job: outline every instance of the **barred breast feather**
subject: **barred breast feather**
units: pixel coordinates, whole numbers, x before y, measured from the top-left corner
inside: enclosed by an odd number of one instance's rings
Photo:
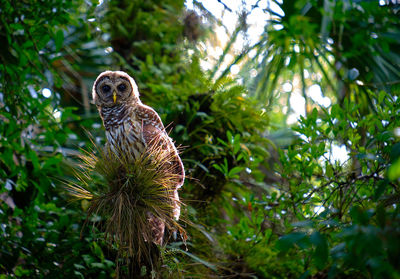
[[[141,123],[137,119],[133,109],[133,107],[127,107],[124,103],[123,105],[109,108],[102,108],[101,114],[103,119],[104,126],[106,130],[106,136],[108,144],[111,150],[117,154],[125,155],[128,154],[133,155],[135,159],[144,151],[146,144],[142,135],[143,133]]]

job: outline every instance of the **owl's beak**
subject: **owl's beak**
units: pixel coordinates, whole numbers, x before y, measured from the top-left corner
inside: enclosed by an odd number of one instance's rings
[[[116,91],[113,91],[113,101],[115,105],[117,99],[117,95]]]

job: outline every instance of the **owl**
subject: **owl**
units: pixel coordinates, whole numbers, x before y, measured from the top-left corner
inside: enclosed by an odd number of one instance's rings
[[[174,164],[173,169],[179,179],[177,179],[173,200],[173,216],[178,221],[180,214],[179,198],[177,190],[183,185],[185,176],[183,165],[176,148],[172,140],[167,133],[161,120],[157,113],[150,107],[145,105],[140,101],[139,96],[138,88],[133,78],[124,72],[120,71],[105,71],[98,76],[93,86],[92,94],[94,103],[97,107],[105,128],[106,133],[107,145],[112,152],[134,159],[142,154],[150,144],[158,144],[172,153],[173,157],[171,164]],[[161,244],[164,235],[165,225],[162,220],[149,213],[147,218],[152,230],[153,242],[157,244]]]

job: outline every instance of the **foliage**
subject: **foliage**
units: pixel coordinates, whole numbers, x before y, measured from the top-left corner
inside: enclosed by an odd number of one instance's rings
[[[367,93],[368,89],[383,89],[390,92],[398,83],[399,78],[398,65],[400,58],[398,47],[400,35],[399,33],[398,8],[387,5],[381,5],[375,1],[330,1],[326,2],[320,1],[271,1],[270,5],[262,8],[255,4],[253,9],[245,13],[225,50],[224,55],[233,52],[229,48],[237,38],[236,33],[247,29],[246,20],[249,14],[257,10],[269,15],[268,23],[258,41],[250,45],[244,45],[240,52],[218,78],[228,75],[230,67],[234,65],[241,65],[240,76],[244,78],[244,83],[251,89],[250,93],[266,105],[272,111],[278,100],[288,104],[287,114],[291,113],[289,100],[291,95],[298,92],[305,98],[305,112],[310,112],[315,101],[308,93],[308,89],[312,84],[317,84],[324,88],[324,96],[335,97],[340,103],[347,97],[365,105],[364,110],[374,104]],[[289,83],[293,88],[286,93],[280,86],[285,83]],[[250,73],[252,69],[257,71],[253,78]],[[256,54],[249,58],[251,50]],[[296,89],[296,83],[301,84]]]
[[[156,109],[177,144],[183,146],[182,156],[188,178],[180,193],[183,198],[185,223],[180,223],[188,233],[187,247],[180,241],[171,241],[161,253],[163,264],[161,278],[208,278],[225,276],[236,278],[399,278],[399,181],[400,175],[399,112],[399,26],[398,7],[369,1],[271,1],[283,11],[278,13],[256,1],[249,11],[241,10],[238,23],[212,70],[205,70],[201,66],[208,58],[206,43],[215,38],[213,26],[223,24],[198,1],[194,1],[195,11],[185,11],[184,1],[73,1],[0,1],[0,133],[0,278],[110,278],[128,273],[127,269],[115,270],[119,264],[117,250],[107,245],[98,229],[85,226],[88,202],[70,202],[59,181],[73,177],[70,166],[77,164],[74,156],[91,146],[84,130],[89,130],[98,145],[104,145],[104,135],[96,108],[90,106],[90,91],[94,78],[105,69],[122,69],[132,75],[138,83],[142,100]],[[271,15],[258,42],[235,53],[236,41],[248,32],[246,16],[256,9]],[[295,94],[305,97],[305,113],[295,125],[287,126],[287,119],[292,113],[290,96]],[[323,97],[330,97],[330,103],[322,106],[309,94],[311,85],[318,85]],[[94,215],[88,219],[99,224],[107,221],[107,217]],[[229,70],[235,64],[241,66],[238,76],[232,75]],[[227,11],[231,10],[229,1],[217,1]],[[281,90],[281,85],[288,82],[293,86],[288,92]]]
[[[312,260],[318,270],[323,270],[329,266],[329,276],[333,277],[353,274],[361,276],[368,274],[375,278],[399,276],[399,271],[396,262],[400,252],[392,247],[397,241],[397,226],[399,215],[397,207],[398,186],[393,177],[388,176],[397,157],[398,139],[392,132],[400,123],[392,116],[391,112],[397,110],[400,104],[398,100],[382,91],[376,96],[370,92],[372,98],[379,99],[382,106],[377,113],[360,115],[359,106],[345,101],[343,109],[338,105],[333,105],[330,111],[323,111],[318,114],[316,108],[307,119],[303,118],[297,130],[300,136],[297,143],[290,147],[287,152],[282,152],[280,159],[283,177],[288,182],[284,194],[286,207],[292,208],[295,221],[292,233],[280,239],[279,246],[284,252],[300,242],[299,249],[314,249]],[[351,156],[344,163],[334,159],[334,146],[343,145]],[[308,269],[311,275],[312,270]]]

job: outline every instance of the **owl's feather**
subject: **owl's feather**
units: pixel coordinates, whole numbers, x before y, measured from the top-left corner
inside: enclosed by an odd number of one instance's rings
[[[176,172],[180,177],[179,181],[177,181],[177,188],[179,188],[183,185],[185,174],[183,165],[176,148],[174,144],[169,136],[165,130],[164,126],[159,116],[153,109],[148,106],[142,104],[137,106],[136,111],[137,116],[139,122],[142,121],[142,129],[143,137],[145,141],[146,145],[152,144],[152,142],[156,142],[174,153],[174,158],[172,163]]]
[[[174,144],[171,139],[166,132],[163,124],[160,118],[156,112],[151,108],[145,105],[141,105],[136,108],[138,120],[142,122],[142,131],[144,140],[147,145],[151,145],[155,143],[161,146],[173,154],[169,167],[177,174],[176,188],[174,191],[174,198],[173,196],[174,205],[173,214],[175,219],[178,220],[180,215],[180,203],[179,196],[177,190],[183,185],[185,176],[184,169],[182,162],[179,156]]]

